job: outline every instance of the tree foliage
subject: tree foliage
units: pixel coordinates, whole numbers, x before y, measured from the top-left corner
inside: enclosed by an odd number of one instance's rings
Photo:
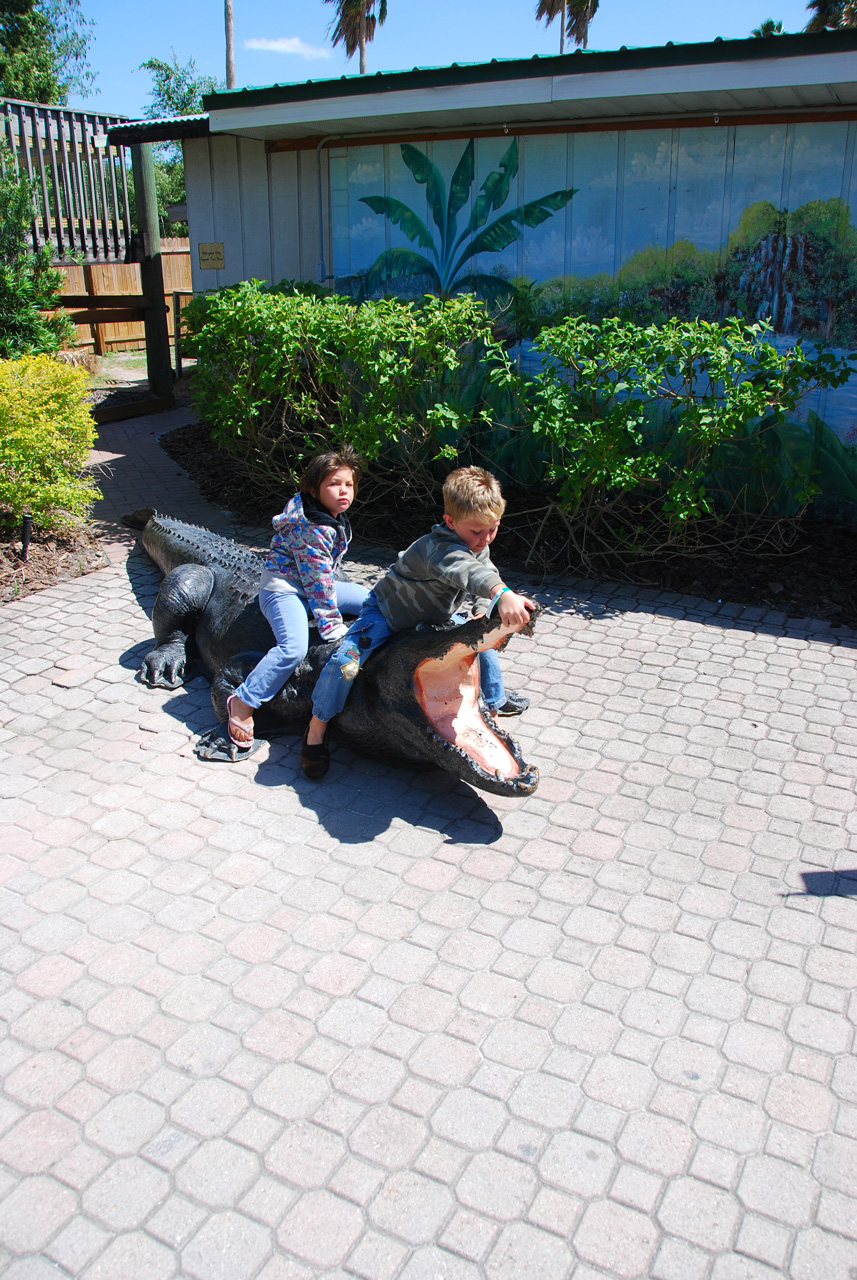
[[[199,72],[195,60],[191,57],[184,66],[178,62],[176,51],[171,49],[172,58],[169,62],[152,56],[140,65],[140,69],[148,70],[152,78],[152,88],[149,95],[151,101],[144,110],[144,117],[151,119],[179,115],[197,114],[203,111],[203,96],[222,90],[225,84],[214,76]]]
[[[567,36],[578,47],[587,48],[589,27],[599,7],[599,0],[569,0],[567,23]]]
[[[808,32],[815,32],[857,27],[857,2],[853,0],[808,0],[807,9],[812,15],[805,29]]]
[[[15,178],[11,155],[4,155],[5,171],[0,178],[0,359],[11,359],[27,353],[54,352],[74,335],[74,327],[62,313],[45,316],[41,313],[55,307],[64,281],[63,274],[51,266],[51,249],[46,245],[37,255],[31,251],[29,237],[33,208],[33,188],[23,175]]]
[[[375,0],[324,0],[336,6],[336,16],[329,27],[333,46],[343,44],[349,59],[359,52],[359,74],[366,74],[366,45],[374,39],[377,27],[385,23],[387,15],[387,0],[377,0],[377,13]]]
[[[767,38],[776,35],[784,34],[782,21],[777,21],[772,18],[767,18],[756,28],[752,29],[751,36],[757,38]]]
[[[92,91],[96,79],[87,59],[94,25],[83,17],[79,0],[0,0],[0,93],[9,97],[55,105],[65,105],[71,92],[86,93]]]
[[[224,82],[211,75],[199,72],[195,61],[192,57],[183,65],[179,63],[176,53],[172,48],[170,62],[152,56],[140,65],[139,69],[148,71],[153,82],[149,96],[151,100],[144,110],[145,117],[149,119],[196,114],[203,112],[203,96],[224,89]],[[184,202],[186,195],[181,145],[175,141],[155,144],[155,175],[159,217],[162,233],[166,232],[168,221],[167,207],[171,204]]]
[[[536,20],[544,21],[546,26],[550,26],[556,18],[560,18],[560,54],[564,54],[565,50],[566,27],[567,21],[567,8],[568,0],[538,0],[536,8]]]
[[[94,499],[101,496],[91,475],[84,470],[95,436],[95,426],[87,401],[88,379],[87,373],[43,354],[0,362],[0,509],[18,519],[26,511],[32,514],[39,529],[64,531],[85,517]]]
[[[536,11],[536,20],[543,20],[549,26],[556,18],[560,18],[560,54],[564,53],[566,38],[576,46],[586,48],[588,44],[588,35],[589,27],[599,7],[599,0],[538,0]]]

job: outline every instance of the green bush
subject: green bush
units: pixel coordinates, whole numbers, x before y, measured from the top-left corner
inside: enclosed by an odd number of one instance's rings
[[[0,359],[11,359],[28,352],[53,352],[75,335],[74,325],[61,313],[45,316],[41,313],[55,307],[64,281],[63,274],[51,266],[51,249],[46,246],[36,255],[29,248],[30,223],[33,216],[33,186],[22,176],[14,178],[8,151],[0,157],[6,168],[0,175]]]
[[[42,353],[0,362],[0,509],[17,519],[26,511],[31,513],[38,528],[61,531],[87,515],[91,502],[100,495],[92,478],[82,473],[95,433],[93,420],[85,399],[88,381],[85,371],[67,365]]]
[[[504,347],[495,339],[485,306],[469,294],[442,301],[428,295],[420,305],[389,299],[356,305],[335,296],[318,297],[287,282],[271,290],[253,280],[194,300],[184,311],[197,366],[195,394],[198,409],[213,428],[217,443],[243,457],[278,488],[308,453],[347,440],[369,459],[378,459],[387,473],[427,494],[449,466],[437,467],[438,460],[487,455],[512,479],[533,479],[533,433],[521,429],[513,368]]]
[[[195,299],[185,312],[197,357],[196,402],[219,442],[249,466],[265,491],[280,493],[310,452],[347,440],[373,462],[373,480],[432,509],[449,466],[477,462],[493,470],[507,487],[526,491],[524,537],[558,546],[554,526],[560,523],[567,548],[551,558],[602,572],[635,559],[713,548],[775,548],[785,520],[794,520],[818,490],[817,476],[843,476],[841,451],[822,423],[812,435],[789,419],[800,399],[815,388],[842,385],[853,370],[848,361],[798,348],[782,353],[760,339],[765,327],[734,319],[718,322],[676,319],[646,326],[613,317],[594,321],[575,316],[541,332],[534,345],[545,365],[539,377],[518,374],[483,304],[470,295],[412,303],[391,299],[357,305],[285,282],[273,290],[253,281]]]
[[[731,318],[721,322],[671,320],[663,326],[641,326],[614,318],[595,323],[574,316],[555,328],[542,330],[534,346],[547,358],[535,398],[533,430],[552,441],[550,475],[556,485],[558,507],[572,530],[580,560],[593,567],[600,557],[660,555],[693,550],[702,527],[723,545],[726,516],[752,523],[763,541],[765,521],[796,516],[817,491],[808,448],[798,456],[790,439],[795,427],[786,420],[806,394],[817,388],[841,386],[855,369],[848,361],[820,351],[809,353],[799,346],[782,353],[759,338],[765,327]]]

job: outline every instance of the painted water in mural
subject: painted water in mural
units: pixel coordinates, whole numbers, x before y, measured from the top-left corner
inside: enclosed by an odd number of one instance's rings
[[[354,296],[444,294],[472,288],[495,303],[514,303],[537,323],[540,317],[621,315],[646,323],[673,315],[711,319],[734,315],[770,320],[777,346],[815,340],[844,354],[857,347],[857,167],[853,164],[857,123],[829,122],[542,135],[331,148],[331,181],[336,289]],[[806,399],[799,414],[804,423],[816,413],[849,445],[857,438],[857,378],[847,386]]]

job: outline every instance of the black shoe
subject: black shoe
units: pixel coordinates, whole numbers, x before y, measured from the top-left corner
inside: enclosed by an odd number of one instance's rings
[[[307,731],[302,739],[300,762],[303,773],[310,780],[320,780],[328,773],[330,762],[330,753],[326,741],[319,744],[311,745],[307,743]]]
[[[507,698],[505,703],[498,708],[492,708],[493,714],[500,716],[516,716],[521,714],[529,708],[530,700],[524,696],[517,693],[507,692]]]

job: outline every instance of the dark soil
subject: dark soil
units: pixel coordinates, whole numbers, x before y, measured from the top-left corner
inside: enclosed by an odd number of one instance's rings
[[[107,565],[107,559],[94,534],[87,530],[61,536],[33,531],[26,562],[22,559],[21,527],[0,524],[0,602],[6,602],[23,597],[57,582],[72,579]]]
[[[776,610],[792,617],[817,617],[836,625],[857,628],[857,529],[805,518],[787,555],[722,554],[716,559],[688,556],[664,562],[649,562],[608,575],[633,584],[708,599]],[[179,428],[160,440],[167,454],[191,476],[205,496],[243,521],[267,526],[280,498],[260,489],[259,481],[212,442],[209,427],[202,424]],[[351,519],[358,536],[399,549],[423,533],[436,515],[404,500],[391,507],[389,493],[373,498],[371,486],[364,482]],[[499,564],[538,577],[541,573],[525,563],[533,541],[533,526],[512,498],[492,554]],[[549,569],[564,575],[586,576],[578,564],[554,561]]]
[[[94,388],[87,394],[87,402],[93,407],[112,407],[150,399],[152,395],[147,382],[143,385],[135,384],[126,384],[112,388],[107,386]]]

